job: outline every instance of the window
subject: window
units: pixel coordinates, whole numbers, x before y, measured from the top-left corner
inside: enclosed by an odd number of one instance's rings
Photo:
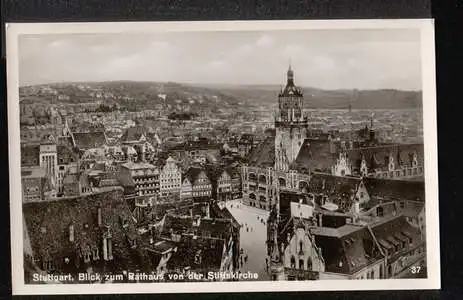
[[[299,269],[304,269],[304,260],[303,259],[299,259]]]
[[[93,254],[92,252],[93,256],[93,260],[99,260],[99,253],[98,248],[94,248],[96,249],[93,249]]]
[[[196,252],[195,259],[195,264],[201,264],[201,250],[199,250]]]
[[[295,268],[296,267],[295,263],[296,265],[295,258],[296,257],[292,256],[290,262],[290,264],[291,268]]]
[[[312,262],[311,257],[308,257],[307,262],[307,270],[310,270],[308,271],[312,270]]]

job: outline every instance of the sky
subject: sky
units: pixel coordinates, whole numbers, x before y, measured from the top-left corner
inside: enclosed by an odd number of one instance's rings
[[[141,34],[108,34],[24,35],[19,38],[19,73],[21,86],[71,81],[80,82],[122,80],[214,84],[260,85],[269,84],[285,84],[287,71],[290,61],[295,74],[295,81],[298,86],[328,89],[384,89],[421,90],[421,68],[420,31],[410,29],[352,30],[317,30],[285,31],[172,32]]]

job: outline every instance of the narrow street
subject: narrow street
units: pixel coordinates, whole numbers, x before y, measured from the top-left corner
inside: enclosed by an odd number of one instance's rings
[[[249,271],[258,273],[259,277],[259,280],[269,280],[266,270],[265,262],[266,254],[266,248],[267,226],[260,220],[264,219],[266,223],[268,218],[269,212],[259,209],[243,205],[240,200],[233,200],[226,203],[227,207],[239,223],[242,224],[240,235],[240,240],[241,248],[244,250],[243,257],[248,256],[247,262],[243,261],[243,266],[241,270],[245,272]]]

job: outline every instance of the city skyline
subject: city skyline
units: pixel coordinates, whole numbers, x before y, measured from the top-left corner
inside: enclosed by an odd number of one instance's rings
[[[19,37],[19,65],[21,86],[65,82],[88,82],[128,80],[132,81],[173,82],[196,84],[265,85],[281,85],[285,79],[285,71],[290,63],[295,73],[296,85],[324,89],[380,89],[421,90],[420,31],[399,29],[390,30],[341,30],[226,32],[196,32],[141,34],[44,35],[38,36],[27,35]]]

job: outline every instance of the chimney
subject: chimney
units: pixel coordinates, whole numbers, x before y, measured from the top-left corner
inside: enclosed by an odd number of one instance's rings
[[[111,260],[113,259],[112,250],[112,239],[110,238],[109,237],[107,241],[108,249],[108,259]]]
[[[206,205],[206,218],[210,218],[210,205],[208,202]]]
[[[107,238],[103,238],[103,256],[104,260],[108,261],[106,260],[108,260],[107,242]]]
[[[101,226],[102,224],[102,220],[101,207],[98,207],[97,212],[97,218],[98,226]]]
[[[74,227],[75,226],[71,225],[69,227],[69,240],[70,242],[74,242]]]

